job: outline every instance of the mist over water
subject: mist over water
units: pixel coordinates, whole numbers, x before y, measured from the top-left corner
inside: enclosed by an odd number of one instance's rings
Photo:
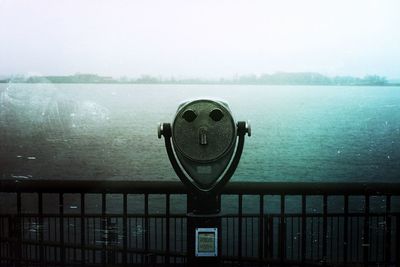
[[[400,90],[396,87],[351,87],[235,85],[187,85],[55,84],[10,84],[0,84],[0,138],[2,142],[0,148],[1,179],[98,179],[129,180],[178,180],[171,167],[162,140],[157,138],[156,127],[159,122],[171,122],[180,102],[195,98],[213,98],[224,99],[229,103],[236,120],[251,120],[253,135],[246,140],[244,151],[240,164],[232,180],[238,181],[344,181],[397,182],[400,171]]]

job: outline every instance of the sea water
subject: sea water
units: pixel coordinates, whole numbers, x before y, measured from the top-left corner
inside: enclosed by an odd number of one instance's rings
[[[172,122],[178,105],[187,99],[206,98],[222,99],[228,102],[236,120],[250,120],[252,128],[252,136],[246,140],[242,158],[232,181],[282,181],[399,182],[400,169],[400,87],[320,86],[217,85],[151,85],[129,84],[0,84],[0,162],[2,166],[1,179],[72,179],[143,180],[177,180],[168,160],[163,141],[157,138],[157,123],[162,122]]]
[[[211,98],[222,99],[228,102],[236,120],[250,120],[252,127],[252,136],[246,139],[243,155],[232,181],[351,182],[399,182],[400,166],[400,87],[304,86],[222,85],[155,85],[115,84],[0,84],[0,179],[24,180],[28,179],[119,180],[178,180],[168,160],[163,141],[157,138],[157,123],[162,122],[172,122],[177,107],[182,101],[199,98]],[[64,213],[79,213],[81,209],[79,194],[64,194]],[[149,200],[149,213],[165,214],[165,195],[150,195]],[[97,194],[86,194],[85,213],[101,213],[101,196]],[[107,194],[106,213],[122,213],[122,196],[118,194]],[[16,194],[0,194],[2,213],[16,213]],[[22,194],[22,213],[31,213],[37,211],[37,194]],[[144,200],[143,195],[128,195],[128,213],[143,213]],[[222,196],[222,213],[238,213],[238,196]],[[279,196],[264,196],[264,213],[279,213],[281,204]],[[186,195],[171,195],[171,213],[186,213]],[[243,196],[243,213],[255,213],[259,211],[259,196]],[[43,194],[44,212],[58,213],[58,196],[54,194]],[[307,201],[307,213],[322,213],[322,196],[308,196]],[[301,196],[286,196],[286,213],[300,213]],[[329,197],[328,212],[343,212],[343,197]],[[364,199],[354,196],[349,199],[351,210],[363,212]],[[385,210],[385,198],[372,196],[370,209]],[[37,229],[38,224],[27,225],[28,231]],[[398,201],[393,201],[392,208],[398,209]],[[103,231],[100,227],[88,231]],[[135,227],[144,229],[139,222]]]

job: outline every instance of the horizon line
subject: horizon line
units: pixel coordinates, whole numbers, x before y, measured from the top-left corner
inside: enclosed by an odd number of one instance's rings
[[[327,74],[322,72],[314,71],[276,71],[272,72],[248,73],[237,73],[229,75],[225,75],[210,77],[203,76],[197,75],[180,75],[176,74],[168,75],[159,74],[143,73],[135,75],[117,75],[105,74],[93,72],[80,72],[60,74],[54,74],[28,73],[0,74],[0,78],[5,78],[22,77],[26,78],[33,77],[68,77],[80,75],[92,75],[101,77],[118,78],[116,79],[127,78],[133,78],[137,79],[145,76],[160,79],[178,79],[182,80],[189,79],[214,80],[227,79],[233,79],[241,77],[249,76],[258,77],[265,75],[290,74],[309,74],[320,75],[329,78],[341,77],[364,78],[370,76],[378,76],[384,78],[388,80],[400,80],[400,76],[395,78],[389,77],[388,76],[374,73],[369,73],[362,75],[340,74]]]

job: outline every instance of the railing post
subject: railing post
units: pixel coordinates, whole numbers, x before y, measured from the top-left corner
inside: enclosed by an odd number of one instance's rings
[[[187,266],[219,266],[221,257],[221,243],[222,238],[220,210],[220,195],[210,195],[192,194],[188,193],[187,200],[187,243]],[[196,229],[200,228],[217,229],[216,234],[211,238],[215,242],[217,247],[213,246],[214,250],[212,251],[217,253],[209,256],[202,256],[196,255]],[[201,253],[200,248],[198,253]]]
[[[396,265],[394,266],[400,266],[400,215],[396,215]]]
[[[105,267],[107,264],[107,253],[106,255],[107,247],[107,241],[108,243],[107,236],[108,233],[107,228],[106,208],[106,194],[103,192],[101,195],[102,199],[102,203],[101,208],[102,208],[101,219],[101,223],[102,237],[101,235],[102,241],[102,246],[101,257],[102,265]]]
[[[322,235],[323,235],[322,254],[322,262],[325,267],[327,263],[327,223],[327,194],[323,195],[323,231]]]
[[[116,263],[115,247],[116,239],[116,233],[117,229],[115,224],[111,222],[111,218],[106,214],[107,206],[106,198],[107,194],[103,192],[102,195],[102,219],[103,223],[102,227],[103,233],[103,241],[102,262],[104,266],[113,265]]]
[[[258,248],[259,260],[259,266],[263,266],[264,254],[264,238],[265,234],[264,227],[264,195],[260,194],[259,197],[259,235],[258,240],[259,244]]]
[[[350,196],[346,195],[344,197],[344,210],[343,235],[343,260],[344,266],[347,266],[348,258],[348,219],[349,201],[349,197]]]
[[[385,254],[385,266],[389,266],[391,262],[391,231],[392,233],[391,226],[391,197],[392,196],[388,195],[386,197],[386,202],[385,221],[385,250],[384,248]]]
[[[302,202],[301,221],[302,221],[301,226],[302,224],[301,233],[301,260],[302,266],[305,266],[306,256],[306,245],[307,233],[306,235],[307,230],[307,226],[306,207],[306,195],[303,194],[302,197]]]
[[[366,194],[365,197],[365,201],[364,220],[363,241],[362,245],[363,247],[363,261],[364,267],[368,267],[369,257],[369,249],[370,245],[369,240],[369,215],[370,199],[368,194]]]
[[[242,266],[242,228],[243,212],[242,207],[243,209],[243,195],[241,194],[239,194],[238,199],[238,254],[239,266]]]
[[[43,227],[44,229],[43,220],[43,196],[41,192],[39,192],[38,195],[38,206],[39,218],[38,230],[39,252],[39,256],[40,266],[44,266],[45,264],[44,254],[43,235]]]
[[[66,262],[65,255],[65,251],[64,232],[64,198],[63,193],[59,193],[59,223],[60,241],[60,254],[61,266],[65,266],[65,260]]]
[[[81,192],[80,197],[81,213],[80,215],[81,233],[81,266],[84,266],[85,264],[85,231],[86,233],[85,224],[85,194]]]
[[[127,246],[128,234],[127,227],[128,229],[127,218],[127,195],[125,192],[123,195],[123,254],[122,256],[123,266],[127,267]]]
[[[285,213],[285,195],[283,194],[281,194],[280,199],[281,206],[280,207],[280,214],[279,233],[279,251],[280,265],[283,266],[284,264],[285,257],[286,243],[286,232]]]
[[[17,213],[15,229],[16,229],[16,238],[17,236],[16,244],[16,255],[17,257],[15,263],[16,261],[16,266],[19,267],[21,266],[22,254],[22,218],[21,209],[22,205],[21,198],[21,193],[19,192],[17,192]]]
[[[266,255],[267,253],[267,258],[269,261],[273,259],[273,255],[274,239],[274,218],[272,215],[268,215],[266,223],[267,234],[266,241],[267,246],[266,251],[267,249]]]
[[[10,263],[14,263],[14,265],[17,258],[16,253],[17,249],[16,242],[17,244],[17,239],[16,220],[17,222],[16,216],[10,216],[8,218],[8,237],[11,241],[10,246],[6,253],[3,254],[1,249],[0,254],[1,258],[0,259],[0,263],[3,256],[7,257],[11,257],[9,261],[6,262]],[[3,237],[3,229],[0,229],[2,234],[1,237]]]
[[[145,192],[144,197],[144,217],[145,215],[144,222],[144,261],[145,265],[148,265],[151,261],[149,253],[149,207],[148,198],[149,194]]]
[[[170,194],[166,194],[166,232],[166,252],[165,261],[165,265],[168,266],[170,265]]]

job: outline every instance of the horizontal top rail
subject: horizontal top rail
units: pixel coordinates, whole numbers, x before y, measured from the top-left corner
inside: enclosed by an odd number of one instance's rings
[[[157,194],[184,194],[188,192],[181,182],[173,181],[142,181],[80,180],[0,180],[0,192],[11,192],[32,193],[36,192],[49,193],[119,193],[138,194],[142,193]],[[340,195],[400,195],[400,183],[348,183],[342,182],[338,183],[330,182],[229,182],[222,191],[223,194],[243,194],[256,195],[260,194],[271,195]]]

